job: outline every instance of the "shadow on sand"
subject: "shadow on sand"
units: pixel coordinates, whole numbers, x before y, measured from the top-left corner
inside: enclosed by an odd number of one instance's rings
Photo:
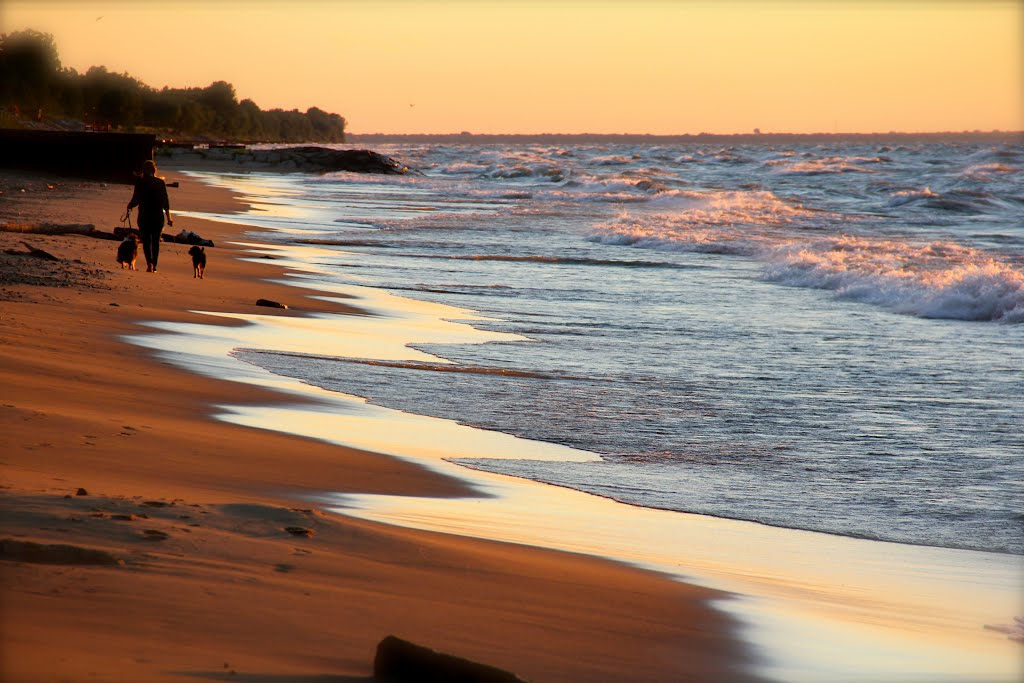
[[[175,674],[213,681],[230,681],[234,683],[378,683],[380,679],[372,677],[326,674],[282,674],[248,673],[237,672],[233,670],[220,670],[218,671],[176,671]]]

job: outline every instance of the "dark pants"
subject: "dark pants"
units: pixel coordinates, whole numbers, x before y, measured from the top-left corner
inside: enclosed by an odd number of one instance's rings
[[[146,228],[140,226],[139,231],[144,254],[147,265],[155,269],[158,261],[162,230],[162,226]]]

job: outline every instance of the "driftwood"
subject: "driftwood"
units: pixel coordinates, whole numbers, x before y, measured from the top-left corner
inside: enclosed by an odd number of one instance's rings
[[[439,652],[392,636],[387,636],[378,645],[374,662],[374,678],[391,682],[427,683],[432,682],[459,683],[525,683],[522,679],[511,672]]]
[[[162,241],[166,242],[182,244],[195,245],[206,247],[214,247],[215,245],[212,240],[202,238],[201,236],[194,232],[186,230],[182,230],[177,234],[163,233],[161,236]]]
[[[26,242],[21,242],[28,250],[28,255],[38,258],[58,262],[63,260],[43,250],[35,248]]]
[[[5,223],[0,225],[0,231],[9,232],[53,235],[76,234],[88,234],[95,230],[95,226],[91,224],[67,224],[45,223]]]
[[[110,565],[114,566],[123,565],[124,561],[113,555],[104,551],[84,547],[61,544],[43,544],[27,541],[6,538],[0,540],[0,560],[40,564],[101,565]]]
[[[122,240],[124,237],[119,237],[112,232],[108,232],[100,230],[92,230],[84,236],[100,239],[109,240]]]
[[[130,234],[134,235],[141,238],[141,236],[137,228],[131,227],[118,226],[113,228],[113,234],[116,239],[122,240]]]
[[[288,307],[287,305],[282,303],[271,300],[263,299],[261,298],[256,301],[256,305],[259,306],[270,307],[274,308],[287,309]]]
[[[44,223],[8,223],[0,225],[0,231],[24,234],[59,235],[77,235],[106,240],[122,240],[129,231],[138,235],[138,231],[133,228],[116,227],[110,232],[97,229],[93,224],[66,224]]]

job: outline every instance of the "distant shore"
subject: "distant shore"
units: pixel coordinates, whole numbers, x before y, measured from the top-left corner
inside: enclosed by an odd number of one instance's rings
[[[475,134],[471,133],[443,134],[393,134],[389,133],[347,134],[345,143],[354,144],[425,143],[470,144],[646,144],[719,143],[735,144],[822,143],[856,142],[888,144],[906,144],[924,142],[977,142],[982,141],[1001,142],[1012,141],[1024,143],[1024,131],[964,131],[960,132],[930,132],[924,133],[902,132],[874,133],[767,133],[721,134],[707,133],[676,135],[630,134]]]

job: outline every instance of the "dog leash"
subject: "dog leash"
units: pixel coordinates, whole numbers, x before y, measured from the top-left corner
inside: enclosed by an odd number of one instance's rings
[[[121,220],[123,227],[127,222],[127,229],[132,230],[131,217],[131,212],[129,208],[121,218]]]

